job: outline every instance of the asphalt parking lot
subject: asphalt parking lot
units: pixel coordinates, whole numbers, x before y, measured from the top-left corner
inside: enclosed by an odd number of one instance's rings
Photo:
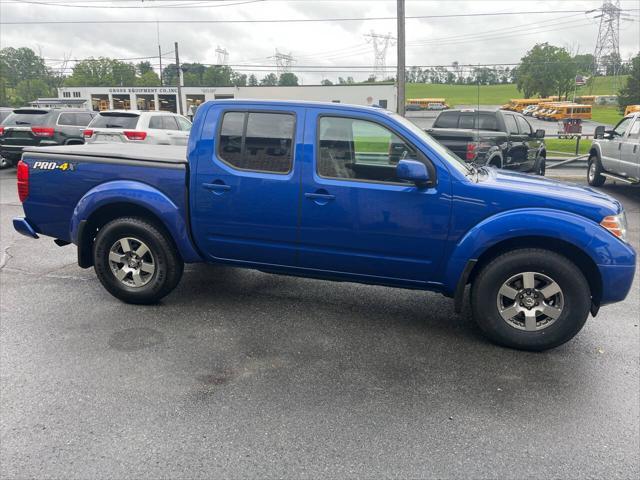
[[[50,239],[30,240],[15,233],[10,218],[22,213],[15,189],[15,171],[0,170],[0,475],[4,478],[173,478],[272,477],[519,478],[638,478],[640,471],[639,275],[626,302],[604,308],[571,343],[539,355],[489,345],[470,322],[468,312],[456,315],[451,301],[432,293],[302,279],[213,266],[188,266],[179,288],[156,307],[127,306],[108,295],[90,270],[78,269],[73,247],[58,248]],[[629,215],[631,240],[637,249],[640,242],[640,188],[612,184],[602,188],[622,201]]]

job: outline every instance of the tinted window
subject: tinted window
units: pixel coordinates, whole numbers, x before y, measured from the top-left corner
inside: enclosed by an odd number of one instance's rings
[[[519,134],[517,126],[516,121],[513,115],[504,115],[507,132],[508,132],[512,134]]]
[[[76,113],[76,125],[79,126],[86,126],[90,123],[93,118],[93,116],[89,113]]]
[[[457,128],[458,122],[459,112],[442,112],[437,118],[434,124],[434,128]]]
[[[528,122],[522,117],[516,117],[517,122],[519,127],[520,133],[526,134],[530,134],[532,133],[532,129]]]
[[[290,114],[268,113],[253,113],[229,112],[224,115],[219,138],[219,154],[221,158],[233,166],[240,169],[276,173],[286,173],[291,170],[292,162],[292,152],[295,118]]]
[[[78,126],[85,126],[89,124],[92,118],[90,114],[87,113],[69,112],[59,114],[58,123],[59,125]]]
[[[59,115],[58,122],[59,125],[76,125],[76,114],[74,113],[63,113]]]
[[[473,129],[474,127],[474,121],[475,115],[471,114],[463,114],[465,115],[461,115],[459,119],[458,128],[465,129]]]
[[[152,116],[150,119],[149,124],[149,128],[152,129],[162,129],[163,127],[162,117],[160,116]]]
[[[497,119],[495,114],[481,114],[477,116],[478,122],[477,129],[483,130],[498,131]]]
[[[242,164],[242,143],[243,138],[245,114],[240,112],[229,112],[224,115],[219,138],[219,154],[220,158],[232,165],[238,165]]]
[[[3,125],[8,126],[33,125],[41,125],[46,123],[48,119],[48,112],[44,113],[40,112],[41,113],[14,113],[8,116],[3,123]]]
[[[399,160],[406,158],[416,159],[417,155],[414,149],[387,128],[372,122],[356,119],[333,117],[322,117],[319,126],[319,148],[317,154],[317,171],[320,176],[331,178],[339,178],[372,181],[405,183],[396,177],[396,166]]]
[[[135,115],[110,115],[98,114],[91,123],[91,127],[100,128],[111,128],[134,129],[136,128],[139,116]]]

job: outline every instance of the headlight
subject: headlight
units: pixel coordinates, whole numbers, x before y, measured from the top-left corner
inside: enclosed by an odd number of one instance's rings
[[[624,211],[617,215],[606,216],[599,224],[617,237],[626,242],[627,228],[627,222],[626,215]]]

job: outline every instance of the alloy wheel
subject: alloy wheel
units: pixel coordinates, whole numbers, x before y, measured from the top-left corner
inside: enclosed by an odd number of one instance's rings
[[[126,237],[118,240],[113,244],[109,251],[109,264],[112,272],[119,281],[128,287],[140,288],[149,283],[155,272],[156,267],[155,260],[148,246],[140,240],[132,237]]]

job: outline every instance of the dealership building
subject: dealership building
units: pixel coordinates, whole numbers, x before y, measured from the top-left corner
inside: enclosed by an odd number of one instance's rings
[[[226,87],[181,87],[183,113],[188,114],[190,106],[200,104],[210,100],[231,99],[303,100],[366,105],[372,102],[384,108],[396,111],[396,89],[394,84],[351,84],[324,86],[315,85],[303,86],[264,86]],[[65,87],[57,89],[59,99],[81,104],[88,108],[96,111],[118,109],[154,110],[178,112],[178,87],[124,87]]]

